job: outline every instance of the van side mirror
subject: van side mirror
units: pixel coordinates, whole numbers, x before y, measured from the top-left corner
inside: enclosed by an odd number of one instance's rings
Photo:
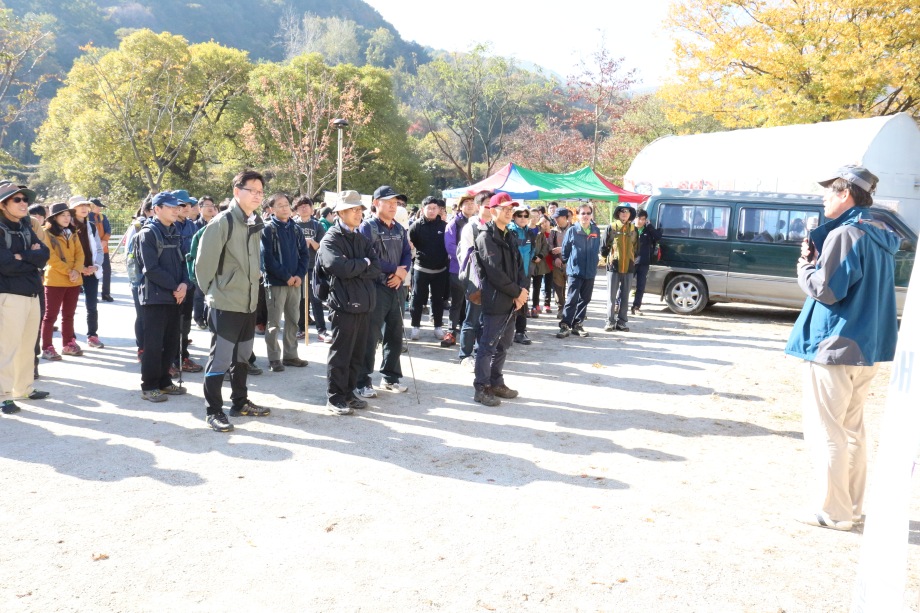
[[[916,244],[912,239],[906,238],[901,241],[900,248],[901,251],[910,252],[916,252]]]

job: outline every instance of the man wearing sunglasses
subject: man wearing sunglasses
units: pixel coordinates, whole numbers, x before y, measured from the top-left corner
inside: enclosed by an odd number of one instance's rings
[[[11,414],[19,411],[14,398],[43,399],[48,393],[31,389],[34,378],[34,345],[39,323],[40,309],[39,295],[43,292],[41,272],[49,258],[49,250],[32,231],[28,210],[36,194],[25,187],[5,181],[0,184],[0,340],[0,413]]]
[[[591,205],[583,204],[578,207],[575,223],[566,231],[562,246],[562,260],[566,262],[566,272],[569,284],[559,333],[556,338],[565,338],[573,333],[577,336],[584,337],[589,336],[582,326],[586,316],[587,308],[592,296],[601,247],[600,230],[593,221],[593,209]]]

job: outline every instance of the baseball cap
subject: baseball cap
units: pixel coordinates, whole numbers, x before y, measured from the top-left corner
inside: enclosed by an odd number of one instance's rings
[[[92,204],[101,208],[106,208],[106,205],[102,203],[102,201],[97,197],[96,197],[89,199]]]
[[[373,195],[373,200],[385,200],[398,197],[398,193],[390,186],[385,185],[377,188]]]
[[[161,206],[178,207],[182,205],[173,193],[166,191],[160,192],[153,196],[152,201],[152,206]]]
[[[338,212],[357,207],[365,208],[360,195],[356,190],[343,190],[338,198],[340,198],[339,202],[334,209],[334,212]]]
[[[187,203],[193,206],[197,205],[198,201],[196,198],[190,196],[189,191],[182,189],[178,190],[174,190],[170,193],[181,203]]]
[[[486,208],[507,207],[512,207],[520,205],[520,203],[512,199],[509,194],[503,192],[493,195],[490,199]]]
[[[877,176],[864,167],[852,165],[846,165],[839,168],[831,179],[824,180],[817,182],[823,187],[829,187],[837,178],[841,178],[857,186],[870,193],[873,192],[879,180]]]
[[[553,214],[552,218],[566,217],[568,218],[571,214],[568,208],[561,207],[556,210],[557,211]]]
[[[2,181],[0,184],[0,202],[18,193],[21,193],[25,195],[29,203],[34,203],[36,196],[35,192],[22,185],[18,185],[8,181]]]

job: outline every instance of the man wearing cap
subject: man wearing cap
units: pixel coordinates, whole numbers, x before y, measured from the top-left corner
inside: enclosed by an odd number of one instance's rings
[[[587,313],[587,307],[592,297],[600,251],[600,230],[593,221],[593,207],[587,203],[577,207],[577,219],[566,232],[563,241],[561,255],[566,265],[566,273],[569,286],[567,292],[560,329],[556,338],[565,338],[572,334],[583,337],[588,336],[582,325]]]
[[[499,398],[517,398],[518,392],[507,387],[504,382],[503,371],[507,350],[511,345],[514,332],[512,321],[515,312],[527,304],[529,293],[520,251],[514,233],[507,227],[511,221],[514,207],[521,204],[512,200],[507,193],[498,193],[491,198],[488,205],[492,212],[492,219],[475,238],[476,254],[482,279],[481,286],[482,325],[479,337],[475,363],[474,400],[487,406],[496,406],[500,404]]]
[[[441,218],[441,208],[444,204],[441,199],[429,196],[422,201],[424,215],[409,228],[408,237],[416,251],[412,283],[413,293],[410,313],[412,330],[410,339],[418,340],[420,336],[421,316],[431,294],[431,318],[433,322],[435,338],[442,341],[445,334],[442,327],[445,297],[448,280],[448,258],[445,241],[446,222]]]
[[[866,477],[866,436],[863,420],[863,405],[880,362],[893,360],[898,334],[894,276],[894,256],[901,244],[896,234],[873,222],[869,209],[878,178],[864,167],[843,166],[830,179],[819,182],[825,188],[824,211],[827,222],[813,230],[803,242],[798,267],[798,282],[807,297],[787,344],[786,353],[803,359],[803,432],[815,466],[811,506],[796,519],[810,525],[847,531],[861,519]]]
[[[318,266],[329,279],[330,288],[328,302],[332,312],[332,337],[327,364],[327,410],[336,415],[352,414],[353,409],[365,409],[368,403],[355,395],[358,373],[362,367],[367,347],[369,316],[376,306],[375,281],[381,273],[378,256],[372,242],[358,230],[363,218],[364,206],[358,193],[352,189],[341,192],[335,211],[339,219],[331,226],[321,241],[318,253]]]
[[[571,222],[571,212],[566,208],[559,208],[554,206],[554,202],[550,206],[553,224],[548,241],[550,250],[549,257],[553,259],[552,266],[552,280],[557,306],[557,318],[561,320],[566,294],[567,277],[566,270],[566,263],[562,256],[562,245],[564,236]]]
[[[144,350],[141,361],[141,399],[157,403],[167,400],[169,395],[186,394],[186,388],[173,384],[170,375],[170,367],[179,351],[181,333],[179,322],[180,309],[185,302],[191,302],[190,285],[182,247],[183,238],[176,225],[182,203],[171,192],[160,192],[152,198],[154,217],[138,232],[137,245],[137,259],[144,277],[138,288],[139,302],[143,311],[144,328],[143,344]]]
[[[604,330],[628,332],[628,315],[629,299],[638,251],[639,236],[633,221],[637,212],[631,206],[621,205],[615,208],[613,222],[603,230],[601,241],[601,256],[605,258],[608,290],[607,301],[607,319]]]
[[[101,300],[113,303],[114,299],[111,295],[111,265],[109,253],[109,241],[111,234],[111,226],[109,221],[103,210],[107,206],[98,198],[90,198],[91,206],[91,210],[89,216],[89,220],[95,227],[103,250],[102,273],[102,281]]]
[[[0,413],[11,414],[21,410],[15,403],[15,398],[43,399],[49,393],[32,389],[34,378],[34,348],[40,313],[39,295],[43,293],[41,273],[49,258],[49,250],[32,230],[28,210],[36,194],[26,187],[6,181],[0,183]]]
[[[472,267],[475,260],[475,239],[492,218],[492,210],[488,206],[490,200],[494,193],[489,190],[482,190],[475,195],[473,201],[479,212],[469,218],[469,222],[462,230],[457,248],[459,266],[461,270],[468,265]],[[458,359],[460,364],[469,367],[472,371],[475,367],[474,350],[481,325],[481,294],[479,299],[470,299],[480,287],[470,288],[465,289],[469,292],[466,302],[466,310],[459,337],[459,346]],[[474,281],[478,281],[480,277],[471,272]]]
[[[100,349],[105,347],[98,337],[98,307],[99,281],[102,276],[103,250],[95,224],[88,223],[88,217],[92,203],[86,198],[82,196],[72,196],[68,203],[73,215],[73,223],[76,229],[84,254],[83,291],[84,299],[87,316],[87,343],[90,347]]]
[[[263,221],[256,212],[264,197],[264,180],[261,174],[251,169],[237,174],[232,183],[234,197],[227,209],[206,226],[200,238],[195,267],[196,277],[205,294],[212,334],[209,359],[205,368],[204,394],[207,408],[207,422],[215,432],[228,432],[234,430],[223,410],[221,386],[226,372],[230,372],[231,390],[231,415],[254,416],[258,417],[270,415],[270,408],[259,406],[249,400],[246,383],[249,370],[248,359],[252,355],[255,332],[255,313],[258,301],[259,281],[261,277],[260,246]]]
[[[196,222],[198,215],[198,200],[190,195],[187,190],[181,189],[170,192],[178,202],[177,216],[173,225],[181,240],[181,250],[183,258],[191,251],[191,243],[199,228]],[[182,316],[180,355],[173,364],[175,369],[181,368],[185,372],[197,373],[202,371],[203,367],[192,360],[188,348],[192,321],[194,317],[194,294],[198,288],[189,280],[185,280],[188,284],[188,293],[189,299],[181,302],[178,313]]]

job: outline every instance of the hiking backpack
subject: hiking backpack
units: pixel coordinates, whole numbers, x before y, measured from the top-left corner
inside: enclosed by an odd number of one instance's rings
[[[0,223],[0,231],[3,235],[5,240],[6,249],[11,251],[12,245],[12,234],[19,234],[22,238],[25,244],[25,248],[29,249],[31,245],[31,232],[29,228],[25,226],[19,231],[12,231]]]
[[[192,239],[189,252],[185,257],[187,272],[191,283],[201,288],[201,286],[197,279],[195,266],[201,237],[208,225],[206,225],[197,230]],[[232,215],[228,212],[221,214],[228,220],[228,229],[227,240],[222,247],[217,270],[218,275],[222,275],[226,250],[226,246],[232,236],[234,224]],[[212,222],[220,223],[220,216],[213,218]]]
[[[143,264],[140,257],[140,238],[143,231],[147,229],[153,232],[156,240],[157,256],[158,260],[166,247],[163,237],[159,230],[150,225],[145,225],[132,236],[132,243],[128,251],[126,258],[126,265],[128,277],[130,282],[133,287],[139,287],[143,284],[145,276],[143,272]]]

